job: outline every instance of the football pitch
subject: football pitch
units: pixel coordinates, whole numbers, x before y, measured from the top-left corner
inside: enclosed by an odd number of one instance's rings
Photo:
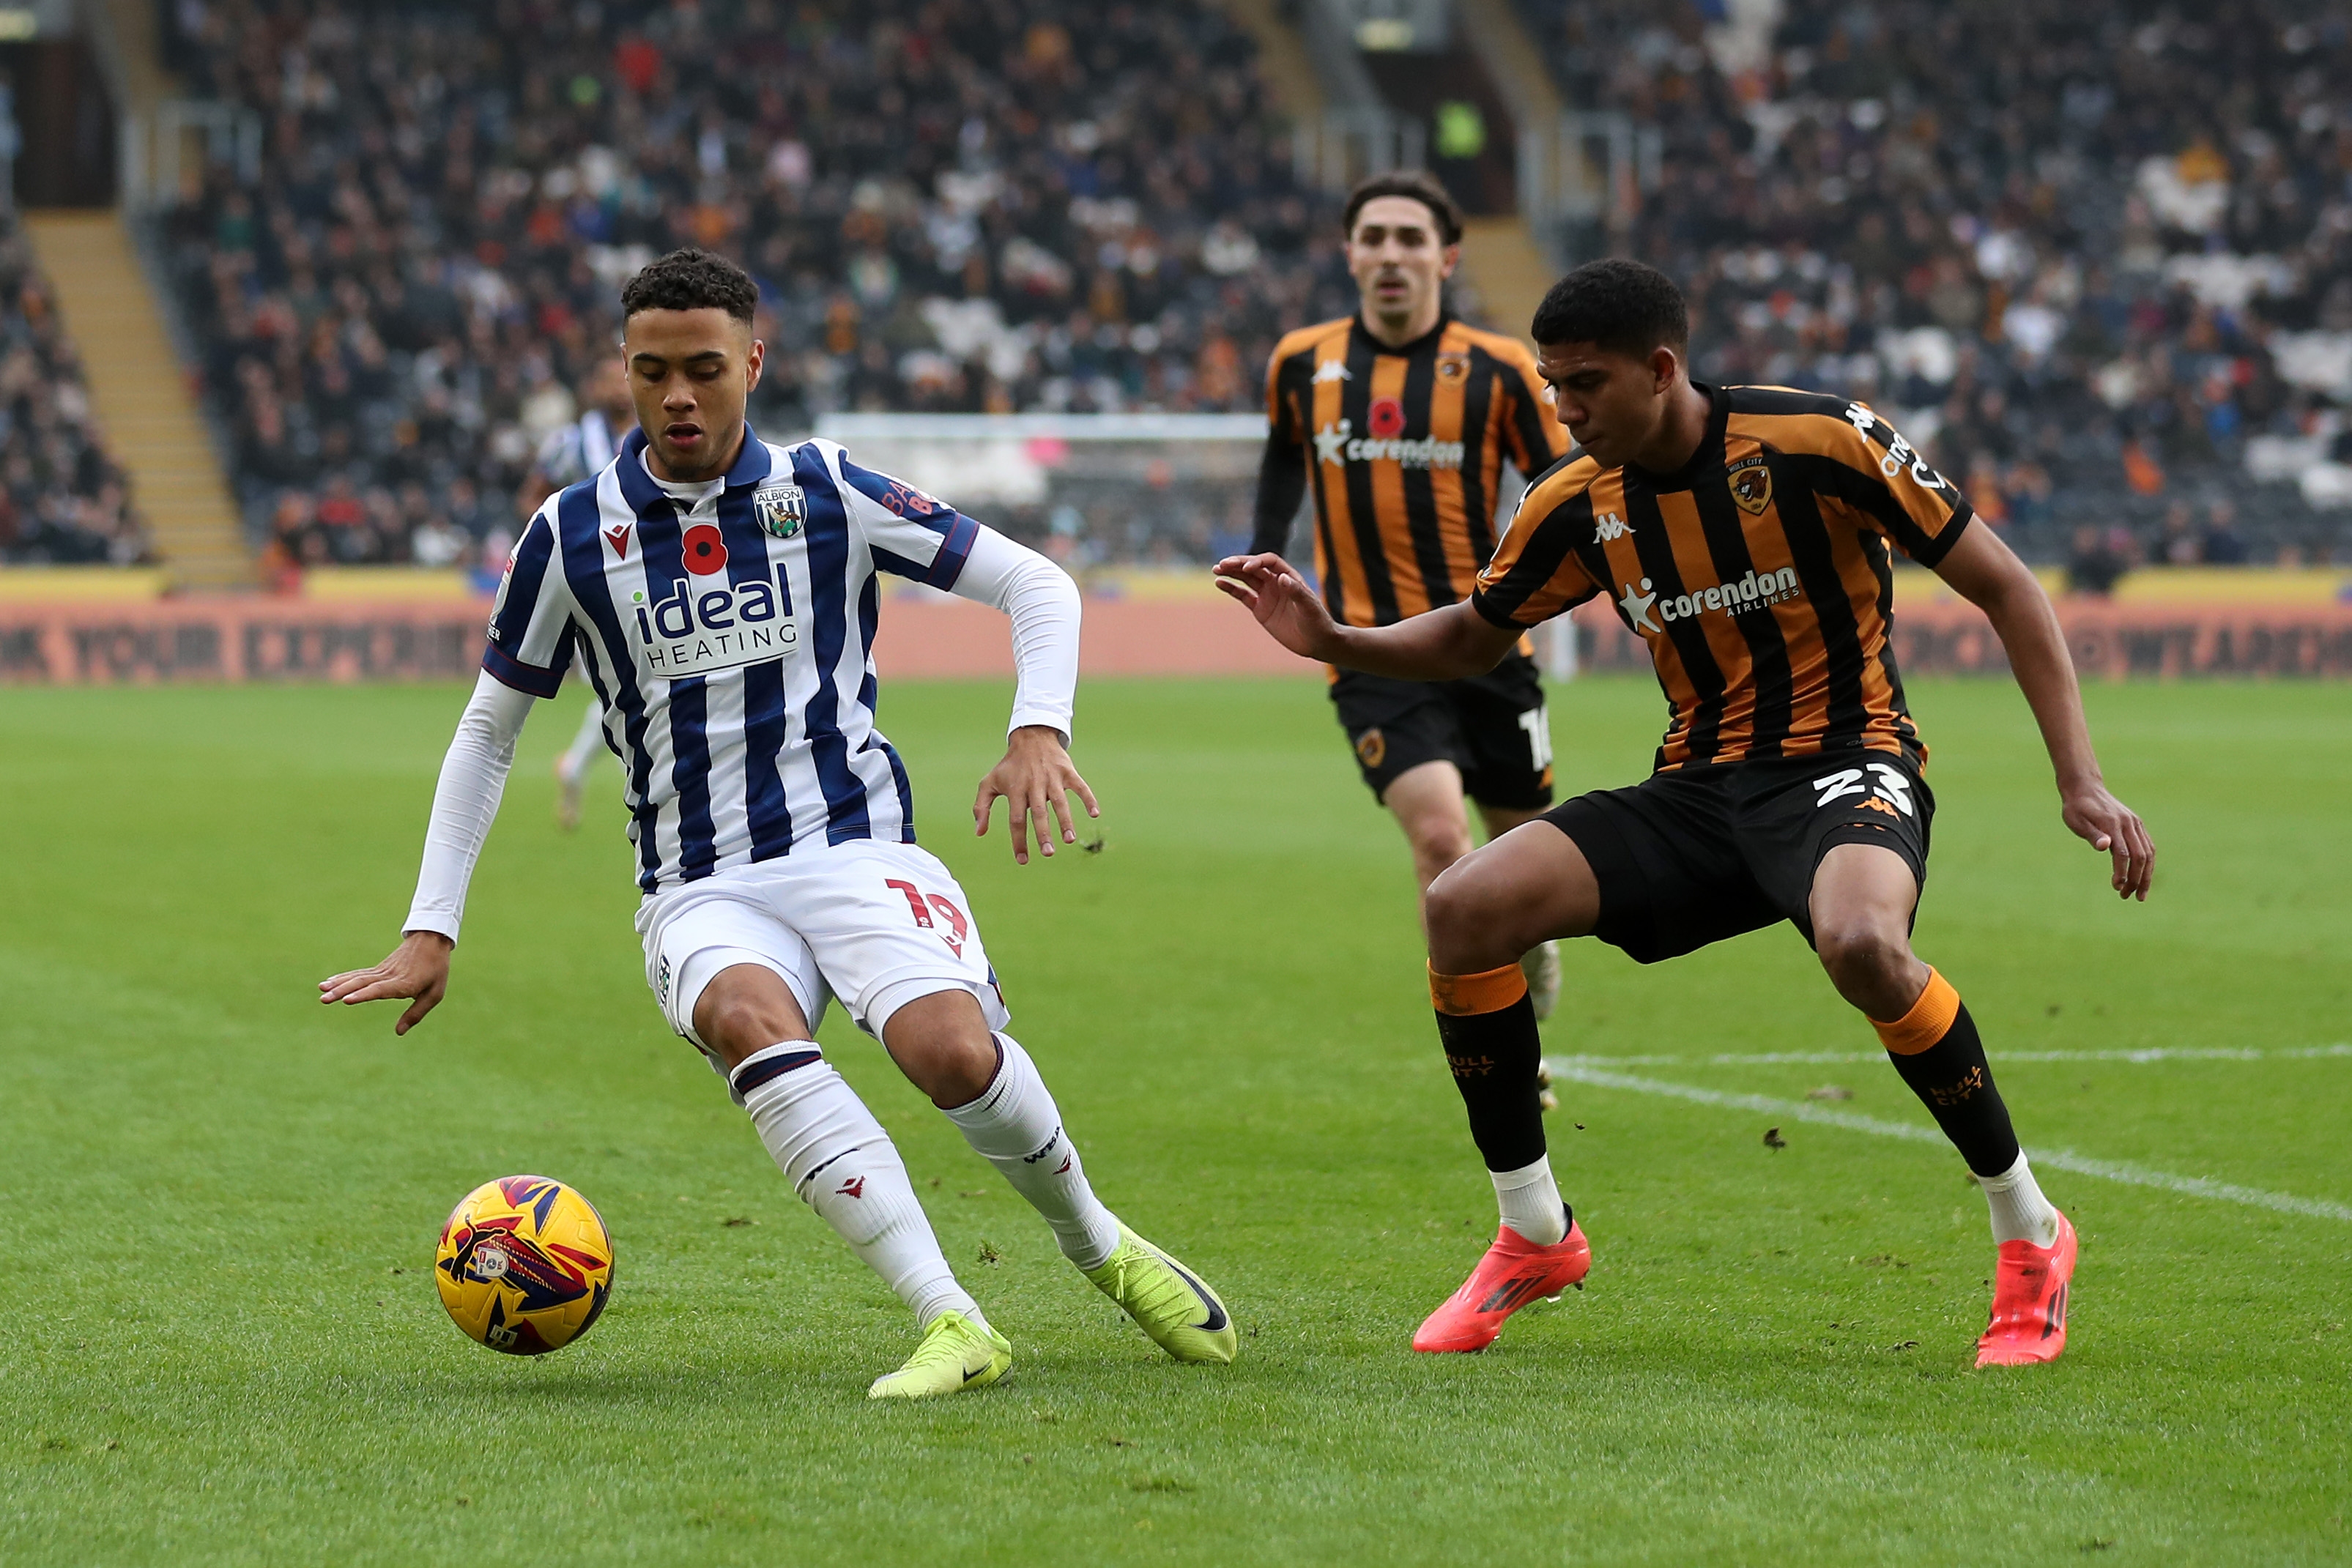
[[[877,1406],[863,1390],[915,1343],[906,1312],[791,1194],[714,1076],[661,1023],[644,981],[614,769],[601,765],[580,835],[554,828],[548,763],[578,716],[572,691],[535,717],[474,890],[449,1000],[403,1040],[394,1009],[322,1009],[313,982],[384,954],[405,910],[434,778],[461,687],[0,691],[0,806],[12,828],[0,963],[0,1563],[2307,1563],[2352,1561],[2352,1111],[2351,685],[2095,685],[2085,693],[2111,785],[2148,820],[2160,851],[2155,898],[2119,906],[2099,857],[2067,836],[2023,701],[2003,683],[1916,683],[1940,813],[1918,946],[1967,997],[2045,1188],[2083,1234],[2067,1355],[2048,1368],[1972,1372],[1994,1255],[1979,1198],[1874,1043],[1786,927],[1652,969],[1578,943],[1546,1044],[1559,1073],[1551,1157],[1596,1252],[1589,1289],[1520,1315],[1483,1356],[1416,1357],[1406,1340],[1493,1235],[1494,1204],[1433,1039],[1402,841],[1362,790],[1315,682],[1089,682],[1075,757],[1104,800],[1103,849],[1024,868],[968,834],[971,791],[1000,750],[1008,690],[992,683],[887,687],[881,717],[912,770],[924,839],[964,880],[1015,1013],[1108,1203],[1222,1288],[1245,1335],[1230,1369],[1172,1364],[1060,1260],[1044,1226],[836,1010],[823,1038],[898,1139],[951,1260],[1017,1353],[1003,1385],[929,1405]],[[442,1218],[478,1182],[522,1171],[573,1182],[602,1208],[618,1249],[612,1308],[578,1345],[540,1360],[505,1359],[464,1340],[440,1311],[430,1266]],[[1649,681],[1595,680],[1557,690],[1551,721],[1565,789],[1629,782],[1646,771],[1663,706]]]

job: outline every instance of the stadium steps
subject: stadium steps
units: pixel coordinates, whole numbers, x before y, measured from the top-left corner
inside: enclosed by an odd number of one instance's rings
[[[236,507],[223,475],[186,373],[179,363],[129,234],[119,214],[74,211],[25,214],[25,227],[82,361],[94,411],[115,459],[130,476],[131,497],[176,589],[217,591],[252,587],[257,580]]]
[[[1491,327],[1512,337],[1525,340],[1537,307],[1557,276],[1525,225],[1517,215],[1466,218],[1462,244],[1462,267],[1475,283]]]

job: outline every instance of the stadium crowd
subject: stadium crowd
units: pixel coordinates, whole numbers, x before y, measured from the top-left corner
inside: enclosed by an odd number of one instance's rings
[[[50,288],[12,215],[0,220],[0,560],[14,564],[142,564],[152,559],[151,547],[130,500],[127,485],[95,423],[75,347],[65,333]]]
[[[1850,392],[1900,410],[1907,433],[2028,550],[2046,560],[2072,557],[2086,587],[2137,560],[2322,559],[2352,549],[2352,10],[2336,0],[2231,0],[2189,7],[2103,0],[2053,6],[2030,0],[1790,0],[1654,6],[1641,0],[1519,0],[1571,104],[1618,110],[1663,139],[1662,178],[1605,243],[1659,263],[1685,282],[1700,317],[1696,369],[1708,380],[1775,382]]]
[[[509,500],[541,435],[567,418],[583,365],[614,341],[618,285],[644,258],[686,242],[725,249],[761,278],[772,355],[752,417],[780,435],[830,410],[1222,410],[1256,407],[1262,365],[1285,327],[1351,306],[1324,234],[1328,201],[1298,187],[1255,74],[1253,44],[1204,0],[1096,5],[1069,0],[879,0],[855,8],[734,0],[649,6],[530,0],[376,7],[275,0],[184,0],[170,12],[190,92],[250,107],[266,131],[257,183],[219,169],[168,218],[179,287],[207,346],[207,383],[234,425],[248,523],[296,561],[453,560],[511,524]]]

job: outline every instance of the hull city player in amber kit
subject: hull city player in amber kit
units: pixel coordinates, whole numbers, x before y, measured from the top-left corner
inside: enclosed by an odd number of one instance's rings
[[[1358,315],[1293,331],[1279,343],[1268,371],[1268,439],[1261,473],[1253,553],[1280,552],[1304,493],[1312,496],[1318,572],[1332,617],[1349,625],[1374,628],[1468,598],[1496,542],[1493,520],[1506,461],[1531,478],[1567,452],[1566,435],[1546,412],[1532,355],[1517,340],[1465,327],[1444,313],[1441,290],[1458,256],[1461,216],[1441,185],[1424,172],[1377,175],[1356,187],[1346,208],[1346,256],[1361,295]],[[1444,683],[1401,680],[1361,671],[1335,670],[1330,694],[1365,781],[1407,834],[1421,890],[1472,848],[1464,797],[1476,800],[1490,837],[1533,819],[1551,803],[1550,742],[1539,673],[1523,647],[1489,671]],[[1539,943],[1528,964],[1538,1017],[1548,1014],[1559,980],[1556,948]]]
[[[1426,898],[1431,986],[1439,1032],[1501,1200],[1503,1228],[1467,1283],[1421,1326],[1417,1350],[1475,1351],[1492,1342],[1512,1311],[1584,1277],[1591,1256],[1549,1171],[1538,1095],[1538,1040],[1517,957],[1541,939],[1592,935],[1651,963],[1786,919],[1808,937],[1837,991],[1872,1021],[1896,1069],[1953,1143],[1987,1193],[1999,1254],[1990,1323],[1979,1343],[1978,1365],[2048,1362],[2063,1352],[2076,1235],[2034,1184],[1971,1017],[1951,984],[1912,953],[1910,929],[1926,873],[1934,800],[1890,646],[1890,545],[1936,571],[1985,612],[2000,636],[2053,761],[2065,825],[2112,860],[2112,887],[2125,898],[2147,896],[2154,853],[2143,824],[2104,787],[2055,613],[2032,573],[1895,432],[1862,404],[1778,388],[1706,388],[1685,375],[1685,307],[1671,281],[1640,263],[1605,260],[1578,269],[1552,287],[1533,323],[1539,368],[1581,453],[1533,486],[1470,601],[1377,629],[1339,625],[1284,561],[1265,555],[1220,562],[1219,582],[1294,652],[1401,678],[1446,678],[1491,667],[1530,625],[1604,594],[1650,647],[1673,716],[1654,775],[1640,785],[1580,796],[1467,857],[1438,879]]]

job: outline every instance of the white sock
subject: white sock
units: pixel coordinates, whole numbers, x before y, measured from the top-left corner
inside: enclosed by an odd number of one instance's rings
[[[2058,1236],[2058,1211],[2046,1200],[2031,1171],[2025,1155],[2021,1151],[2013,1165],[2000,1176],[1979,1178],[1989,1203],[1992,1235],[1997,1243],[2021,1239],[2041,1248],[2053,1245]]]
[[[1556,1245],[1566,1238],[1568,1221],[1565,1206],[1549,1165],[1548,1155],[1523,1167],[1509,1172],[1489,1172],[1498,1198],[1502,1222],[1529,1242],[1541,1246]]]
[[[906,1168],[884,1129],[841,1076],[821,1058],[814,1041],[798,1040],[768,1047],[740,1063],[731,1077],[766,1148],[794,1189],[906,1302],[923,1326],[944,1311],[955,1310],[985,1330],[986,1322],[972,1299],[957,1282],[912,1188]]]
[[[1058,1108],[1031,1058],[1014,1040],[1002,1033],[993,1036],[1003,1056],[995,1079],[976,1100],[944,1112],[968,1140],[1046,1220],[1066,1257],[1084,1270],[1099,1267],[1118,1246],[1118,1222],[1092,1192],[1076,1149],[1064,1131]]]

